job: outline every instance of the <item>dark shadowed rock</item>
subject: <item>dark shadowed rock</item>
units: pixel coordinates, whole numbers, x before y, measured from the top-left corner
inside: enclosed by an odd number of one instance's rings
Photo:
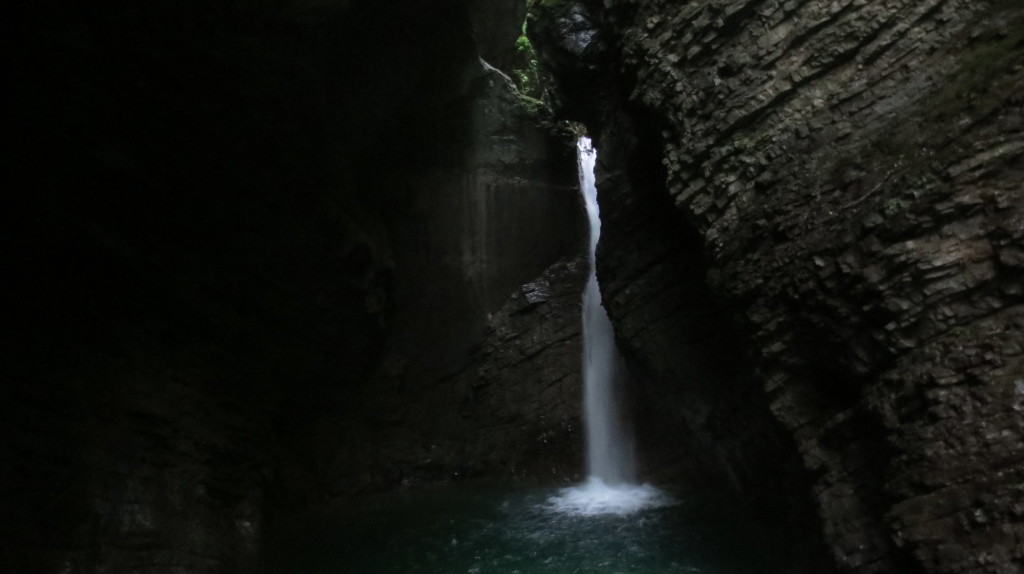
[[[603,36],[600,9],[583,2],[537,2],[531,6],[527,31],[532,42],[545,46],[538,54],[554,86],[546,95],[561,117],[579,121],[596,120],[597,112],[594,107],[602,100],[607,98],[616,86],[602,82],[612,58]]]
[[[2,417],[8,426],[0,477],[4,501],[0,569],[5,572],[259,573],[266,540],[290,518],[365,488],[384,489],[402,483],[409,448],[448,449],[415,459],[431,471],[408,474],[436,480],[468,468],[479,474],[525,468],[519,446],[559,427],[568,399],[509,410],[506,429],[485,436],[491,456],[510,447],[508,459],[482,457],[478,445],[451,440],[490,423],[496,407],[462,408],[466,385],[451,378],[478,356],[494,315],[512,293],[558,260],[578,253],[583,235],[571,143],[542,127],[500,76],[480,66],[481,54],[501,66],[521,29],[523,3],[306,0],[221,4],[161,1],[81,7],[43,1],[28,8],[23,27],[28,39],[13,73],[20,190],[3,238],[9,248],[8,317],[12,338],[5,356]],[[509,400],[560,394],[560,383],[524,372]],[[396,447],[365,431],[391,425],[417,438]]]
[[[1016,259],[1024,239],[1024,150],[1021,87],[1024,83],[1024,13],[1016,2],[710,2],[622,1],[596,15],[612,60],[588,90],[563,45],[555,37],[538,36],[537,45],[556,75],[567,73],[563,109],[597,109],[585,117],[602,153],[598,185],[606,221],[598,265],[612,319],[635,366],[647,373],[652,397],[680,396],[680,407],[661,409],[663,425],[676,424],[679,450],[763,501],[774,494],[764,475],[781,476],[817,508],[805,513],[796,499],[790,506],[802,531],[817,530],[831,551],[831,562],[844,572],[1019,573],[1024,525],[1019,510],[1024,480],[1024,425],[1017,388],[1022,375],[1022,273]],[[750,358],[750,369],[720,369],[730,353]],[[737,327],[738,340],[720,332],[727,320]],[[609,83],[623,87],[616,97],[600,97]],[[705,288],[717,304],[703,306]]]

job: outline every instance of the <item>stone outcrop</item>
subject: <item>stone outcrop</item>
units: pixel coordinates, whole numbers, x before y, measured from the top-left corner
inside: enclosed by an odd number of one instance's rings
[[[831,558],[804,565],[804,571],[967,573],[1015,574],[1024,560],[1024,358],[1024,287],[1020,255],[1024,241],[1024,99],[1024,12],[1016,2],[918,1],[747,1],[653,2],[537,2],[532,33],[543,59],[560,84],[561,113],[587,122],[602,153],[598,183],[606,221],[597,270],[622,344],[654,396],[678,397],[678,407],[661,409],[661,428],[677,429],[675,451],[694,457],[738,492],[762,500],[782,491],[763,475],[781,476],[792,487],[783,498],[798,532],[817,531]],[[589,28],[580,63],[564,48]],[[814,513],[802,510],[800,498],[813,500]],[[597,94],[598,101],[576,101],[583,94]]]
[[[522,285],[500,308],[488,315],[486,333],[461,365],[444,379],[423,383],[406,374],[406,362],[393,357],[385,362],[384,372],[366,388],[358,418],[339,422],[337,431],[349,437],[334,458],[338,474],[331,483],[365,491],[492,476],[561,482],[577,477],[582,468],[581,393],[580,366],[581,348],[580,293],[588,271],[584,260],[558,261],[536,279]]]

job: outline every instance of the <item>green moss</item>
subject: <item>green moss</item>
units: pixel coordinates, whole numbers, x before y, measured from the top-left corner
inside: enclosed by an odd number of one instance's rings
[[[527,21],[524,20],[521,30],[521,34],[515,42],[516,54],[516,62],[511,75],[521,93],[525,96],[538,101],[542,93],[538,58],[535,50],[526,33]]]
[[[523,110],[532,115],[537,115],[543,112],[547,109],[546,105],[542,100],[528,96],[529,95],[519,94],[518,103]]]

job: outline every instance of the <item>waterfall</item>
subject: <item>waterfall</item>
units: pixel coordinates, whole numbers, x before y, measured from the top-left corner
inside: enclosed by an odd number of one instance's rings
[[[597,153],[588,137],[580,137],[577,146],[580,186],[585,202],[590,231],[589,252],[590,271],[583,297],[583,343],[584,415],[586,434],[586,457],[588,474],[609,484],[627,483],[635,479],[632,441],[627,424],[620,411],[621,388],[625,372],[616,344],[612,325],[603,304],[596,273],[596,251],[601,231],[601,225],[594,171]]]
[[[612,325],[605,309],[596,275],[596,253],[601,231],[601,224],[594,170],[597,154],[589,138],[581,137],[576,144],[581,194],[584,198],[590,226],[589,257],[590,273],[583,297],[583,360],[585,440],[588,480],[582,485],[565,489],[547,502],[554,512],[586,516],[606,514],[629,514],[643,509],[670,505],[674,503],[671,497],[652,486],[635,484],[635,468],[632,439],[629,426],[621,411],[622,388],[626,373],[616,344]]]

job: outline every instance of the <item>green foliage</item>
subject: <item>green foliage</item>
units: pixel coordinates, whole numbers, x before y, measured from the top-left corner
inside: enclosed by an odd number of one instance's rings
[[[516,45],[517,53],[533,54],[533,49],[532,44],[529,39],[524,33],[518,37],[516,41]]]
[[[519,106],[529,114],[534,115],[540,114],[546,110],[546,105],[542,100],[525,95],[520,94],[519,99]]]
[[[523,22],[521,35],[515,41],[516,55],[516,62],[511,75],[521,93],[525,96],[539,101],[542,91],[540,79],[538,56],[526,33],[526,21]]]
[[[536,16],[530,11],[535,7],[548,8],[563,4],[565,0],[526,0],[527,8],[527,14],[522,23],[520,33],[515,42],[515,54],[510,75],[515,85],[520,105],[522,109],[538,118],[550,117],[550,110],[544,98],[544,77],[540,70],[538,55],[527,33],[527,27],[530,20]]]

